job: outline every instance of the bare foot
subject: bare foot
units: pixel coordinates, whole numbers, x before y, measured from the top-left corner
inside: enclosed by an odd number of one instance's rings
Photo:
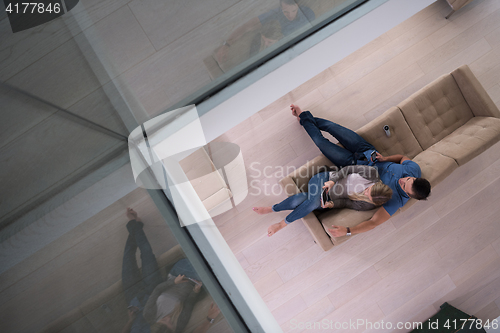
[[[133,210],[132,208],[128,207],[127,210],[126,215],[129,220],[133,220],[140,221],[142,220],[138,217],[138,213]]]
[[[295,117],[299,117],[302,112],[301,108],[299,106],[292,104],[291,103],[290,107],[292,111],[292,115],[297,116]]]
[[[284,220],[280,221],[282,222],[276,223],[272,225],[268,228],[268,237],[272,236],[273,235],[280,230],[287,226],[286,222]]]
[[[260,215],[267,214],[273,212],[273,211],[271,206],[267,207],[253,207],[253,210],[259,214]]]

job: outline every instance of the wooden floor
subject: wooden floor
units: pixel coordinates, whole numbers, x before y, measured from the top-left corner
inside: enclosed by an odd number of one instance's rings
[[[428,201],[420,202],[370,232],[356,236],[348,242],[327,252],[321,251],[301,222],[293,223],[271,238],[266,237],[267,226],[280,220],[287,214],[279,213],[260,216],[252,211],[251,206],[271,205],[285,198],[276,181],[320,153],[287,107],[292,102],[319,116],[325,116],[353,129],[357,129],[441,75],[449,72],[463,64],[468,64],[497,105],[500,106],[500,0],[476,0],[448,19],[443,18],[450,10],[446,2],[440,0],[281,98],[220,137],[215,141],[228,141],[240,145],[245,160],[250,188],[249,196],[235,208],[214,219],[224,237],[284,331],[300,332],[304,324],[328,320],[346,322],[359,320],[392,322],[424,321],[438,311],[440,305],[446,302],[482,319],[493,319],[500,315],[500,209],[498,202],[500,196],[500,143],[494,146],[465,165],[460,167],[434,188]],[[348,331],[365,331],[365,326]]]

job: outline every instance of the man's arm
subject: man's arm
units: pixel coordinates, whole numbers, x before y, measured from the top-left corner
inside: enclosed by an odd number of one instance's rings
[[[370,220],[363,222],[356,226],[351,229],[351,234],[357,234],[365,232],[370,230],[383,223],[388,220],[391,216],[385,209],[384,207],[380,207],[375,213]],[[347,228],[342,226],[337,226],[333,225],[332,228],[328,229],[333,237],[338,237],[347,235]]]
[[[192,333],[206,333],[211,325],[211,321],[208,320],[214,319],[217,317],[220,312],[219,308],[212,302],[208,311],[207,316],[207,320],[205,321],[196,328]]]
[[[376,155],[377,161],[382,162],[392,162],[401,164],[402,163],[407,160],[409,160],[411,159],[406,156],[398,154],[385,157],[379,153],[377,151]]]

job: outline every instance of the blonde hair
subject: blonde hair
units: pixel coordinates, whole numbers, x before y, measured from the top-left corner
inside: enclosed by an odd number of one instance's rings
[[[385,203],[391,199],[392,195],[392,189],[387,185],[380,181],[378,181],[371,187],[370,194],[373,200],[370,200],[368,196],[363,193],[356,193],[349,195],[349,199],[356,201],[363,201],[367,202],[372,203],[377,206],[379,206]]]

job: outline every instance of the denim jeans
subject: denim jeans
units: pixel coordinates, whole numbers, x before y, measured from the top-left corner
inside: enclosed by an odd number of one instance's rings
[[[127,304],[138,307],[140,311],[142,311],[149,297],[157,285],[163,282],[158,266],[157,261],[152,249],[143,229],[143,223],[135,220],[132,220],[127,223],[127,228],[129,235],[126,242],[123,259],[122,272],[122,284]],[[169,273],[175,276],[181,274],[186,276],[201,281],[198,275],[190,263],[187,259],[180,259],[172,268]],[[150,333],[150,327],[143,317],[141,312],[139,313],[132,324],[131,333]],[[136,253],[139,247],[142,265],[141,270],[139,269],[136,258]]]
[[[321,207],[321,200],[322,188],[325,182],[329,180],[329,172],[323,172],[315,175],[311,178],[308,184],[308,193],[299,193],[286,199],[279,203],[272,206],[273,211],[294,210],[285,218],[285,222],[288,224],[305,216],[315,210],[324,210]]]
[[[328,120],[313,117],[309,111],[305,111],[300,114],[300,122],[313,141],[320,150],[331,162],[340,167],[356,164],[358,159],[364,157],[363,152],[370,150],[376,150],[373,146],[356,133],[349,129]],[[322,135],[321,131],[328,132],[342,144],[343,148],[331,142]]]
[[[185,275],[185,277],[188,277],[194,279],[198,281],[201,281],[201,279],[191,264],[186,258],[179,260],[172,268],[169,273],[170,274],[176,277],[176,276],[181,275]]]
[[[123,259],[122,270],[122,284],[127,302],[130,303],[132,299],[136,297],[140,300],[148,297],[159,283],[163,282],[155,256],[143,229],[143,223],[135,220],[132,220],[127,223],[127,228],[129,235],[126,242]],[[139,247],[142,266],[141,270],[139,269],[136,258],[136,253]]]

